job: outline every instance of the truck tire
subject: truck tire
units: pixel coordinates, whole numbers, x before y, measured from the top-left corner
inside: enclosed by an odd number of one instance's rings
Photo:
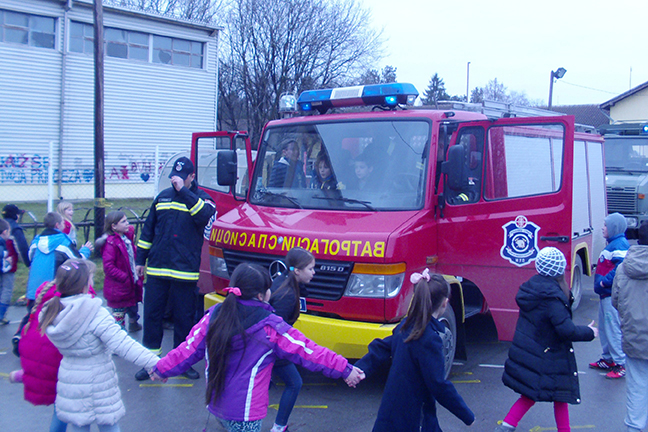
[[[572,283],[571,290],[574,300],[572,304],[572,311],[576,310],[580,303],[582,298],[582,293],[583,289],[582,285],[583,279],[583,265],[582,260],[580,256],[576,256],[575,264],[572,273]]]
[[[444,375],[446,379],[449,377],[456,351],[457,341],[456,318],[452,307],[449,303],[443,315],[438,319],[446,328],[445,333],[441,335],[443,346],[443,354],[445,366],[445,373]]]

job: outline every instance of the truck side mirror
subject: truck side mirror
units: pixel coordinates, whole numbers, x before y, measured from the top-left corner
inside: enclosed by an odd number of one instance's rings
[[[217,181],[220,186],[229,186],[233,187],[236,185],[237,177],[237,170],[238,166],[237,159],[237,154],[235,150],[219,150],[217,158]]]
[[[461,191],[467,182],[467,173],[465,173],[465,148],[461,145],[454,145],[448,151],[448,160],[442,163],[442,168],[441,166],[442,173],[447,175],[447,184],[450,189],[454,191]]]

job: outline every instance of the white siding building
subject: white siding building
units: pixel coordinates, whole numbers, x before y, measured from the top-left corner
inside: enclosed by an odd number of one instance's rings
[[[0,0],[0,202],[46,200],[50,143],[53,147],[54,194],[69,200],[93,198],[94,194],[94,106],[93,0]],[[105,64],[105,173],[107,199],[155,196],[155,171],[173,154],[190,149],[192,132],[216,130],[217,80],[218,26],[191,22],[126,9],[104,6]],[[155,160],[156,146],[159,152],[159,160]]]

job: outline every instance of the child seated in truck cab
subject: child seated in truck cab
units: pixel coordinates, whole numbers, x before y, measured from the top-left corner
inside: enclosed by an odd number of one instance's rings
[[[315,162],[310,186],[312,189],[331,190],[337,189],[337,181],[333,173],[330,160],[326,153],[320,153]]]
[[[300,158],[300,151],[299,146],[294,139],[286,139],[281,143],[280,148],[281,158],[275,162],[272,168],[268,182],[268,187],[281,188],[306,188],[306,179],[303,164]]]

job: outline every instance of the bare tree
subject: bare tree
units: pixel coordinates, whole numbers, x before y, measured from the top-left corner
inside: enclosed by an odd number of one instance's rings
[[[233,0],[231,10],[226,22],[227,29],[221,64],[231,68],[237,89],[244,98],[249,129],[254,139],[268,120],[277,117],[278,99],[286,92],[295,93],[308,89],[332,87],[358,76],[373,62],[381,56],[381,34],[369,28],[369,12],[358,4],[356,0],[335,0],[324,2],[313,0]],[[220,94],[221,100],[227,96]]]
[[[103,4],[126,7],[180,18],[204,22],[213,22],[217,13],[223,8],[223,0],[103,0]]]

